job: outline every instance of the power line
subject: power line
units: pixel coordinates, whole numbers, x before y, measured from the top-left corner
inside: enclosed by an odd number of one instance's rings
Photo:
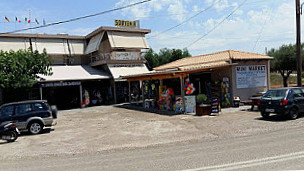
[[[267,22],[267,18],[266,17],[263,25],[256,40],[254,45],[253,50],[254,51],[256,47],[258,42],[259,42],[263,32],[265,28]],[[271,11],[268,11],[268,22],[271,20],[272,16],[271,15]],[[274,5],[273,3],[272,7]]]
[[[268,20],[267,19],[268,18],[266,18],[260,31],[254,45],[253,50],[254,51],[256,47],[257,43],[258,43],[265,28],[267,21],[270,21],[269,20],[270,20],[270,16],[269,17]],[[270,15],[270,10],[269,13],[269,15]]]
[[[192,16],[180,23],[161,32],[157,34],[156,34],[153,36],[148,37],[147,39],[150,39],[155,37],[159,35],[169,31],[182,25],[192,19],[196,17],[202,13],[208,10],[213,7],[213,6],[221,1],[222,0],[217,0],[219,1],[216,1],[211,5],[205,9],[204,9],[200,11],[196,14]]]
[[[127,5],[122,7],[116,8],[109,10],[101,12],[94,14],[84,16],[71,19],[63,21],[56,22],[44,25],[33,27],[26,28],[24,29],[16,30],[8,32],[0,33],[1,34],[6,34],[19,32],[24,31],[36,29],[41,28],[52,26],[75,21],[79,20],[96,16],[112,12],[120,10],[134,6],[145,3],[150,1],[152,0],[144,0],[139,2]]]
[[[248,0],[245,0],[236,8],[228,15],[221,21],[209,31],[205,34],[188,45],[186,48],[188,48],[194,44],[208,35],[218,27],[227,19],[235,13],[240,7],[244,5],[244,3]]]

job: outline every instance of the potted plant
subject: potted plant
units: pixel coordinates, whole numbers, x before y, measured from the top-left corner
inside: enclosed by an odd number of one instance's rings
[[[196,115],[200,115],[199,116],[203,115],[207,115],[211,114],[211,106],[209,102],[208,104],[208,99],[206,95],[204,94],[198,94],[196,100],[197,100],[196,103],[197,101],[196,110]]]

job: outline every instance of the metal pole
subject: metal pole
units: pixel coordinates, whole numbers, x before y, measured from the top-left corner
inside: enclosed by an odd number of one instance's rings
[[[115,105],[117,102],[117,98],[116,94],[117,96],[116,89],[116,84],[114,79],[113,87],[114,91],[113,90],[114,94],[114,101]]]
[[[142,93],[142,99],[143,107],[145,107],[145,103],[144,94],[144,85],[142,80],[140,80],[140,82]]]
[[[296,0],[296,30],[297,34],[296,38],[297,54],[297,84],[300,88],[302,85],[302,67],[301,50],[301,33],[300,16],[300,0]]]
[[[129,89],[129,103],[131,103],[131,81],[128,81]]]
[[[184,80],[183,76],[180,76],[181,90],[181,94],[183,102],[183,108],[185,115],[186,113],[186,104],[185,101],[186,103],[185,97],[184,84]]]
[[[39,88],[40,96],[40,100],[43,100],[43,93],[42,95],[43,91],[42,93],[42,87]]]
[[[80,83],[79,87],[80,97],[80,107],[82,108],[83,99],[82,92],[82,85]]]

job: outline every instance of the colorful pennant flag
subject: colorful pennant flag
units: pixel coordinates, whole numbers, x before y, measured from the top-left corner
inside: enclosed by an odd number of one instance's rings
[[[38,25],[40,23],[38,21],[35,17],[35,21]]]
[[[32,20],[28,19],[28,23],[31,23],[31,21]]]
[[[11,21],[5,16],[5,20],[9,22]]]
[[[15,18],[15,22],[21,23],[21,19],[20,21],[16,16]]]
[[[25,21],[27,22],[27,17],[25,17]]]

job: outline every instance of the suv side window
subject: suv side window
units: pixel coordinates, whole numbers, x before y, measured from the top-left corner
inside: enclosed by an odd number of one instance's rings
[[[27,113],[32,111],[32,107],[31,104],[18,104],[20,105],[16,105],[15,112],[16,115],[19,115]]]
[[[3,117],[9,116],[13,115],[14,106],[12,105],[8,106],[6,106],[1,108],[0,112],[0,116]]]
[[[34,103],[33,106],[33,110],[36,111],[43,111],[44,109],[43,105],[40,103]]]

